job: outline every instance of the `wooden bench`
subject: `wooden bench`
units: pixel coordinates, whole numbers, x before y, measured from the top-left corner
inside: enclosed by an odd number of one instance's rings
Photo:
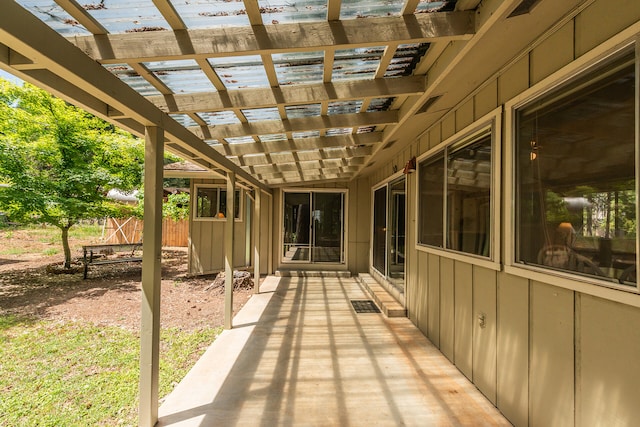
[[[130,262],[138,262],[142,261],[141,253],[142,249],[142,242],[138,243],[118,244],[109,244],[89,245],[83,246],[83,262],[84,268],[83,279],[87,279],[89,264],[97,265]],[[136,256],[136,252],[140,253],[140,256]]]

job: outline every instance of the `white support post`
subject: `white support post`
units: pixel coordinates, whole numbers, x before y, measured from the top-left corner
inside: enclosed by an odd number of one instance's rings
[[[254,294],[260,293],[260,265],[261,243],[261,194],[262,192],[260,188],[255,188],[254,213],[253,217],[254,233]]]
[[[150,427],[155,425],[158,419],[158,400],[160,320],[161,261],[162,227],[162,180],[163,176],[164,134],[163,129],[156,127],[145,127],[144,204],[143,251],[142,270],[141,332],[140,365],[140,381],[139,426]]]
[[[227,184],[226,202],[227,208],[224,238],[225,262],[225,329],[232,329],[233,304],[233,278],[234,263],[233,259],[234,243],[235,213],[235,173],[228,171],[226,184]]]

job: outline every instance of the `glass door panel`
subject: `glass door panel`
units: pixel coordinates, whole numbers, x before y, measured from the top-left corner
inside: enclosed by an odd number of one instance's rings
[[[404,275],[405,245],[405,179],[404,177],[399,180],[394,182],[389,185],[390,196],[389,201],[390,230],[389,235],[389,252],[387,257],[388,265],[387,273],[390,279],[394,280],[398,286],[402,286]]]
[[[374,192],[373,221],[373,225],[374,229],[373,234],[373,267],[381,273],[386,275],[386,251],[387,229],[387,188],[385,185]]]
[[[290,193],[288,192],[284,194],[284,210],[283,214],[284,224],[284,246],[283,261],[310,261],[311,249],[311,193]]]
[[[313,234],[312,257],[313,262],[341,262],[343,258],[342,242],[343,230],[343,193],[313,193],[313,205],[312,226]]]

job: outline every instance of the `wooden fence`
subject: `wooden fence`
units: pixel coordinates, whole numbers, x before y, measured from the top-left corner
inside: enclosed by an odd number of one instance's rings
[[[106,218],[103,230],[103,238],[106,243],[135,243],[142,240],[143,221],[132,217],[128,218]],[[188,246],[188,239],[189,227],[188,220],[175,221],[168,218],[164,218],[162,226],[162,246],[173,246],[184,247]]]

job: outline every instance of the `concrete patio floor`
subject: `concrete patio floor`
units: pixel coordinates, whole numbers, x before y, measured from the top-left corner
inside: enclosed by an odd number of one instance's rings
[[[261,285],[262,293],[252,297],[234,319],[234,328],[221,334],[185,378],[165,400],[159,411],[159,426],[493,426],[511,425],[500,413],[425,337],[407,318],[386,318],[380,313],[355,313],[350,303],[351,299],[370,299],[354,278],[282,278],[269,276]]]

